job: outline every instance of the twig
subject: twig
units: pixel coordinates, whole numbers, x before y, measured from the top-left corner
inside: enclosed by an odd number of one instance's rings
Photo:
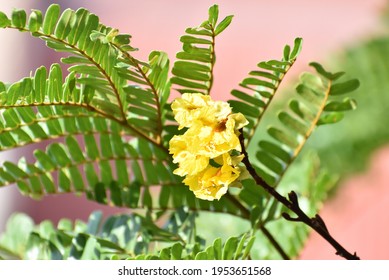
[[[290,258],[280,245],[273,236],[267,229],[263,224],[262,226],[261,224],[260,229],[265,236],[267,237],[270,242],[275,248],[277,251],[281,256],[284,260],[290,260]]]
[[[265,226],[264,224],[260,224],[259,226],[258,224],[258,228],[265,236],[284,260],[290,260],[290,258],[283,248],[282,247]],[[250,213],[248,209],[244,206],[242,205],[240,201],[235,198],[235,197],[228,193],[227,192],[226,197],[226,198],[238,208],[239,208],[241,212],[242,218],[249,219],[250,219]]]
[[[255,181],[257,185],[259,185],[263,188],[272,196],[281,203],[297,215],[297,217],[291,217],[288,213],[283,213],[283,217],[289,221],[298,222],[302,222],[310,227],[323,237],[326,241],[330,243],[336,250],[336,254],[346,259],[351,260],[360,260],[356,253],[352,254],[346,250],[343,246],[334,239],[329,232],[324,222],[318,214],[312,218],[308,217],[301,209],[298,202],[298,198],[295,192],[293,191],[288,194],[288,198],[284,197],[268,184],[259,176],[254,168],[251,164],[249,160],[248,154],[245,148],[244,141],[243,131],[241,128],[239,138],[241,145],[244,158],[242,161],[245,165],[248,171]]]

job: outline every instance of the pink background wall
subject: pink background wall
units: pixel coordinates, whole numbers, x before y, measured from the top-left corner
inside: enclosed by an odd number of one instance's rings
[[[309,0],[287,1],[245,0],[247,1],[218,1],[222,17],[231,14],[235,15],[232,25],[217,41],[217,60],[214,93],[218,99],[227,99],[229,93],[258,61],[280,57],[284,45],[293,43],[294,37],[304,37],[303,51],[294,70],[298,74],[311,60],[324,61],[331,52],[335,52],[359,39],[368,37],[376,28],[378,21],[377,16],[384,5],[385,0],[338,0],[316,1]],[[346,182],[344,187],[337,197],[325,206],[322,215],[327,222],[328,226],[345,246],[356,250],[365,259],[389,258],[388,242],[386,237],[389,233],[386,221],[377,215],[386,211],[389,200],[388,190],[389,150],[384,150],[375,156],[370,171]],[[122,33],[129,33],[133,35],[133,46],[140,48],[139,57],[145,59],[150,51],[156,49],[166,51],[172,60],[181,47],[179,39],[186,27],[193,26],[206,18],[208,7],[216,2],[207,0],[187,1],[170,0],[162,1],[108,1],[62,1],[64,9],[67,5],[75,9],[83,5],[97,14],[105,24],[119,28]],[[98,207],[109,213],[115,210],[69,195],[49,197],[37,202],[21,196],[13,187],[0,189],[0,229],[4,226],[5,220],[14,210],[28,212],[37,221],[50,218],[55,221],[61,217],[86,219],[89,213]],[[24,34],[15,35],[0,30],[0,40],[12,38],[13,42],[25,42],[21,44],[2,44],[0,55],[0,81],[12,81],[29,74],[29,71],[41,65],[43,60],[47,64],[53,62],[53,53],[40,46],[44,45],[37,40],[28,40]],[[313,234],[301,258],[335,258],[332,248]],[[0,4],[1,10],[10,12],[13,7],[30,9],[32,4],[19,0]],[[367,203],[371,203],[371,207],[356,217],[349,217]],[[20,60],[16,63],[7,62],[7,56],[17,53]],[[371,181],[380,179],[382,184],[377,183],[376,190],[367,189]],[[42,9],[44,4],[39,3],[33,7]],[[27,59],[31,54],[34,59]],[[8,71],[3,71],[6,64]],[[377,196],[381,198],[378,203]]]

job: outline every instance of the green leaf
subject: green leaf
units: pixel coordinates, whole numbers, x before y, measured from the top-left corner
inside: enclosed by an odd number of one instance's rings
[[[70,192],[71,190],[71,184],[72,184],[70,179],[70,175],[65,173],[65,170],[60,170],[58,174],[58,185],[60,189],[61,190],[65,192]]]
[[[63,145],[62,145],[58,143],[53,143],[52,145],[51,143],[47,150],[47,153],[57,165],[61,167],[65,167],[71,164],[71,161],[66,152]]]
[[[11,21],[8,19],[7,15],[0,11],[0,28],[4,28],[10,25]]]
[[[7,91],[7,96],[8,98],[4,101],[3,105],[14,105],[18,100],[23,99],[28,95],[31,90],[31,79],[29,78],[25,78],[20,81],[10,85]]]
[[[95,30],[94,29],[90,35],[90,39],[93,41],[99,40],[103,42],[104,43],[108,43],[108,41],[106,39],[106,34],[103,33]]]
[[[326,114],[321,116],[318,122],[318,125],[331,124],[336,123],[340,121],[344,118],[344,113],[338,112],[332,112],[328,114]]]
[[[27,176],[27,174],[16,165],[14,163],[10,162],[6,162],[2,165],[4,166],[6,171],[15,178],[17,178],[22,177],[22,178]]]
[[[185,35],[180,38],[180,41],[184,43],[195,44],[202,44],[211,45],[212,43],[212,41],[206,39],[194,37],[194,36]]]
[[[82,255],[80,258],[80,259],[85,260],[98,260],[101,258],[100,255],[100,243],[95,239],[96,238],[90,237],[87,241],[83,250]]]
[[[301,38],[296,38],[294,42],[294,46],[292,51],[290,55],[290,59],[296,59],[296,58],[300,53],[301,52],[303,39]]]
[[[218,239],[215,239],[212,246],[213,248],[213,253],[216,261],[217,260],[222,260],[223,258],[222,246],[222,242],[221,238],[216,238]]]
[[[47,174],[42,174],[40,177],[43,187],[44,185],[45,190],[48,194],[52,194],[57,192],[57,189],[55,185],[54,186],[54,181],[51,175]]]
[[[359,86],[360,85],[359,80],[355,79],[352,79],[345,82],[333,84],[331,87],[330,91],[330,95],[335,96],[344,94],[349,93],[357,89]]]
[[[274,90],[276,88],[274,84],[266,81],[260,80],[256,78],[247,78],[242,81],[243,86],[244,85],[252,85],[266,87]]]
[[[215,31],[215,36],[219,35],[222,32],[229,26],[232,21],[233,17],[233,15],[231,15],[226,17],[216,26]]]
[[[298,145],[297,139],[289,134],[287,134],[283,131],[274,127],[270,127],[268,130],[269,135],[280,142],[283,143],[292,148],[296,148]]]
[[[79,8],[75,13],[75,21],[73,27],[69,33],[67,37],[67,40],[68,38],[70,44],[77,44],[81,45],[86,43],[87,39],[90,39],[87,37],[90,32],[89,26],[87,26],[88,21],[90,16],[91,18],[97,16],[91,16],[91,15],[87,10],[83,8]]]
[[[28,27],[31,32],[33,33],[39,31],[42,25],[43,19],[41,11],[37,10],[32,10],[32,11],[29,17]]]
[[[28,239],[30,234],[34,228],[34,223],[32,219],[28,216],[24,214],[20,213],[15,213],[10,216],[7,222],[5,231],[0,237],[0,245],[5,248],[12,252],[18,256],[23,256],[25,249],[25,245]]]
[[[244,251],[243,256],[242,255],[241,259],[246,259],[250,256],[250,252],[254,244],[255,240],[255,236],[252,236],[247,243],[247,244]]]
[[[74,26],[76,18],[75,16],[75,12],[74,11],[70,9],[66,9],[61,15],[56,26],[54,33],[57,38],[61,39],[65,39],[67,36],[71,31]]]
[[[171,259],[174,260],[181,260],[182,258],[182,253],[184,248],[183,247],[180,243],[175,243],[171,248]]]
[[[203,89],[205,90],[209,88],[206,85],[199,83],[194,82],[180,78],[176,77],[172,77],[171,80],[172,83],[186,87],[190,88],[199,89]]]
[[[172,69],[172,74],[182,77],[186,79],[196,80],[206,82],[210,80],[210,76],[208,74],[204,74],[200,72],[196,72],[198,71],[182,68],[177,68],[177,67]]]
[[[34,82],[33,86],[35,91],[35,99],[37,103],[43,103],[45,99],[46,93],[46,87],[47,69],[43,66],[42,66],[35,71]]]
[[[253,105],[257,107],[264,107],[264,102],[258,98],[257,98],[239,90],[233,90],[232,89],[231,94],[241,100]]]
[[[298,116],[302,119],[310,122],[314,120],[315,118],[315,114],[305,105],[298,101],[294,99],[292,99],[289,104],[289,108]]]
[[[43,33],[49,35],[53,34],[57,22],[59,18],[60,12],[60,6],[57,4],[51,4],[46,11],[44,18],[42,27]]]
[[[50,69],[48,80],[47,88],[49,95],[49,100],[50,102],[61,101],[62,97],[62,72],[61,68],[59,64],[53,64]]]
[[[235,251],[234,258],[234,260],[238,260],[241,254],[242,254],[242,250],[244,249],[246,241],[247,241],[246,239],[248,235],[249,234],[245,233],[240,240]]]
[[[78,162],[83,162],[85,159],[82,151],[77,141],[74,137],[70,136],[66,138],[66,144],[68,148],[69,153],[73,161]]]
[[[91,213],[88,220],[86,233],[93,235],[95,235],[97,234],[100,227],[100,225],[102,221],[102,212],[100,211],[95,211]]]
[[[208,21],[213,27],[215,27],[218,19],[219,11],[218,5],[214,5],[210,7],[208,12],[209,16]]]
[[[260,114],[260,110],[253,106],[249,106],[244,103],[233,100],[230,100],[229,102],[234,111],[235,112],[239,112],[245,115],[245,116],[249,116],[254,118],[258,116]]]
[[[0,81],[0,93],[5,92],[6,91],[6,87],[4,83]]]
[[[150,81],[154,86],[156,92],[159,98],[159,105],[160,110],[163,108],[168,100],[170,93],[170,89],[171,85],[168,78],[169,72],[170,63],[167,53],[154,51],[150,53],[149,58],[149,63],[151,68],[151,72],[147,74]]]
[[[261,151],[259,151],[256,155],[256,156],[261,163],[262,163],[268,168],[272,171],[277,174],[281,174],[283,172],[284,168],[284,166],[278,161],[272,157],[269,153]]]
[[[123,206],[123,201],[122,196],[124,196],[121,185],[113,181],[112,181],[110,185],[109,184],[110,195],[110,199],[113,204],[114,205],[119,207]],[[119,178],[119,181],[122,185],[122,183]],[[126,174],[127,176],[127,181],[128,179],[128,174]]]
[[[342,101],[332,101],[326,104],[326,105],[324,108],[325,111],[341,111],[354,110],[356,107],[356,101],[353,99],[347,98]]]
[[[222,259],[225,260],[233,260],[234,258],[238,243],[239,242],[237,238],[235,237],[230,237],[226,242],[223,248]]]
[[[211,57],[209,53],[193,53],[183,52],[179,52],[176,54],[176,58],[183,60],[197,61],[207,63],[211,63]]]
[[[128,45],[130,43],[131,35],[127,34],[119,34],[114,37],[114,44],[121,45]]]
[[[258,145],[261,148],[265,151],[269,152],[281,160],[285,162],[289,162],[291,158],[291,154],[286,151],[277,145],[271,142],[267,141],[260,141]]]
[[[205,64],[191,62],[185,61],[177,61],[174,65],[173,70],[174,68],[178,69],[182,69],[181,68],[185,69],[189,71],[197,71],[207,73],[211,70],[209,65],[203,65]]]
[[[41,168],[45,170],[51,170],[55,168],[55,165],[52,160],[47,154],[40,150],[35,150],[34,153],[35,158],[37,159],[37,164],[36,162],[37,167]]]
[[[288,59],[289,61],[290,55],[290,47],[289,45],[285,45],[283,55],[283,60],[287,61]]]
[[[84,234],[80,233],[72,240],[72,246],[70,250],[69,257],[73,259],[81,259],[82,257],[83,252],[88,240],[88,236]]]
[[[204,29],[196,28],[187,28],[185,31],[185,33],[195,35],[201,35],[208,36],[212,36],[212,32],[208,30]]]
[[[11,18],[12,22],[12,25],[18,28],[23,28],[26,26],[26,22],[27,18],[26,13],[24,10],[16,9],[14,10],[13,10]]]
[[[37,230],[37,234],[38,232],[40,236],[41,237],[45,239],[49,239],[54,232],[55,230],[52,222],[48,220],[45,220],[41,222]]]
[[[303,123],[299,120],[288,113],[284,112],[280,112],[278,116],[279,120],[285,125],[285,127],[289,128],[298,133],[302,135],[306,135],[304,134],[309,130],[309,126],[308,128],[305,123]]]
[[[58,250],[51,242],[40,237],[38,233],[32,233],[29,237],[29,239],[27,245],[25,256],[26,259],[33,260],[47,260],[51,259],[55,260],[55,259],[59,260],[63,258],[61,254]]]
[[[330,80],[334,80],[334,81],[338,79],[345,74],[344,72],[340,72],[336,73],[327,72],[322,65],[316,62],[311,62],[309,65],[315,68],[316,71],[324,77]]]
[[[99,158],[99,152],[95,139],[93,135],[84,135],[85,144],[86,148],[86,153],[89,159],[95,159]]]

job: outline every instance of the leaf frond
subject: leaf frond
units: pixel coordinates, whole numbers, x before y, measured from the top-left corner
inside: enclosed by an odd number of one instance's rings
[[[150,193],[149,187],[163,183],[168,180],[173,181],[169,167],[165,161],[166,157],[159,159],[149,150],[150,154],[143,154],[149,146],[145,143],[140,145],[128,142],[120,135],[120,130],[114,131],[111,126],[109,131],[101,133],[101,127],[97,135],[92,132],[77,136],[73,134],[66,137],[64,143],[51,143],[46,150],[34,150],[35,163],[28,163],[23,157],[17,164],[10,162],[4,162],[0,172],[0,185],[7,185],[16,183],[23,194],[36,198],[46,194],[63,193],[85,193],[88,198],[104,204],[112,204],[118,206],[124,206],[136,208],[150,206],[147,197]],[[161,173],[157,178],[153,172],[155,168]],[[142,193],[144,199],[138,200]],[[83,123],[89,126],[89,121]],[[162,149],[158,154],[163,154]]]
[[[68,259],[89,260],[127,259],[137,255],[141,255],[149,252],[151,242],[160,241],[173,243],[180,239],[179,237],[163,229],[158,227],[149,219],[136,214],[125,215],[125,214],[109,216],[105,221],[101,212],[96,211],[92,213],[86,223],[78,220],[74,222],[67,219],[61,219],[56,227],[51,221],[45,220],[38,224],[34,224],[30,217],[16,212],[7,222],[7,229],[2,235],[0,239],[0,257],[5,259],[14,258],[32,260],[44,260],[51,259],[64,260]],[[8,242],[11,238],[13,242]]]
[[[215,51],[215,38],[228,27],[232,20],[232,16],[228,16],[218,23],[218,18],[219,12],[216,4],[209,9],[209,18],[198,27],[188,28],[185,31],[186,35],[184,35],[179,39],[183,44],[183,48],[181,52],[177,53],[176,58],[177,58],[172,69],[173,76],[171,79],[171,83],[177,86],[177,91],[181,93],[192,93],[196,92],[208,95],[211,93],[214,77],[213,71],[216,60]]]
[[[126,84],[129,80],[122,76],[118,67],[122,61],[122,54],[112,42],[118,43],[125,42],[128,36],[117,34],[116,30],[101,24],[97,16],[82,8],[75,11],[67,9],[61,13],[59,5],[51,4],[44,15],[39,11],[33,10],[29,16],[28,21],[23,19],[27,14],[23,11],[15,10],[10,20],[3,19],[2,26],[6,28],[15,28],[27,32],[46,41],[47,46],[59,52],[71,53],[69,57],[63,59],[64,63],[73,65],[68,68],[74,84],[72,88],[78,88],[79,97],[83,97],[82,102],[87,103],[90,108],[116,119],[120,123],[124,124],[137,135],[157,144],[160,140],[162,118],[158,117],[157,126],[154,119],[149,119],[151,110],[135,110],[135,113],[129,111],[129,101],[128,94],[124,89]],[[58,82],[52,85],[48,83],[49,91],[55,90],[51,100],[56,102],[59,86]],[[131,116],[138,115],[146,112],[145,120],[140,126]],[[60,72],[50,71],[54,76],[52,80],[59,79]],[[102,41],[102,37],[110,39]]]
[[[270,138],[262,137],[258,144],[259,150],[256,155],[259,165],[257,170],[271,186],[276,186],[290,165],[300,153],[305,143],[318,125],[334,123],[342,119],[344,112],[350,110],[355,109],[356,105],[354,99],[346,98],[340,101],[338,96],[350,93],[358,87],[359,83],[357,80],[353,79],[341,82],[336,81],[343,75],[340,73],[327,73],[321,65],[314,63],[315,69],[319,69],[317,74],[307,73],[303,73],[300,78],[300,82],[296,89],[296,97],[290,101],[287,108],[278,113],[278,120],[283,126],[274,125],[268,128],[267,133]]]
[[[289,45],[285,46],[282,60],[272,60],[258,63],[258,69],[251,71],[248,76],[240,84],[240,88],[232,90],[231,94],[237,99],[229,101],[235,112],[240,112],[244,114],[250,123],[244,128],[244,135],[248,146],[265,112],[268,108],[285,76],[294,63],[301,50],[302,42],[302,38],[295,38],[293,49],[291,50]]]
[[[250,251],[255,241],[255,237],[248,234],[244,234],[241,236],[232,236],[223,243],[222,239],[218,238],[213,241],[212,244],[203,250],[201,250],[197,244],[191,248],[187,248],[180,243],[176,243],[171,246],[164,248],[157,254],[145,254],[129,258],[127,259],[146,260],[244,260],[250,258]]]

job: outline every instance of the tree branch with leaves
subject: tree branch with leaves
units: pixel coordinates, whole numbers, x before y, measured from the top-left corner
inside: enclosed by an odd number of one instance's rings
[[[84,9],[60,11],[59,5],[52,4],[45,13],[34,9],[29,15],[23,10],[14,10],[10,18],[0,11],[0,27],[22,31],[46,42],[47,47],[66,54],[60,61],[69,66],[64,74],[59,63],[48,68],[40,67],[30,76],[11,84],[0,83],[0,151],[22,147],[33,153],[36,161],[30,162],[21,157],[18,162],[5,161],[0,168],[0,182],[2,186],[17,185],[21,193],[36,199],[49,195],[66,193],[85,194],[88,199],[104,204],[133,209],[135,214],[114,215],[103,222],[101,213],[94,212],[87,223],[62,220],[55,226],[49,220],[36,225],[25,215],[17,214],[12,217],[0,239],[0,258],[38,259],[252,259],[255,252],[262,255],[255,241],[264,237],[268,250],[285,259],[296,258],[311,227],[336,249],[337,254],[348,259],[356,259],[358,255],[348,253],[330,234],[320,216],[311,214],[316,212],[333,180],[318,169],[309,170],[320,176],[312,176],[301,171],[301,175],[310,178],[308,208],[303,210],[298,201],[304,186],[288,192],[288,198],[281,194],[287,171],[297,165],[298,157],[307,140],[318,126],[336,123],[342,119],[344,112],[355,108],[355,101],[348,96],[360,85],[357,79],[345,79],[342,72],[330,73],[317,63],[310,63],[316,72],[301,74],[299,83],[285,108],[275,117],[271,107],[285,77],[293,66],[301,50],[303,39],[297,38],[292,46],[285,46],[281,59],[260,62],[230,95],[235,98],[227,102],[212,100],[217,39],[233,20],[231,14],[220,21],[218,5],[211,6],[207,21],[196,27],[187,28],[180,40],[183,44],[170,71],[170,60],[164,52],[152,51],[147,62],[136,58],[136,48],[131,45],[131,36],[100,23],[98,16]],[[199,213],[211,212],[239,218],[249,222],[251,228],[237,236],[232,236],[224,242],[219,237],[207,244],[197,223]],[[171,101],[171,90],[177,90],[182,96]],[[263,120],[265,115],[273,115],[270,125]],[[33,150],[36,143],[43,143],[46,147]],[[284,231],[290,232],[288,238],[277,236]],[[18,231],[15,225],[23,225],[24,231]],[[280,230],[271,230],[276,225]]]

